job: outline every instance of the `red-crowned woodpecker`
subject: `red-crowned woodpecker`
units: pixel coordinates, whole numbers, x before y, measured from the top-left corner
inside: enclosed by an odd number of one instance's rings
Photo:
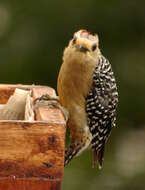
[[[101,168],[104,155],[105,144],[110,134],[112,127],[115,126],[116,114],[116,109],[118,101],[118,94],[115,80],[111,65],[107,59],[101,54],[99,47],[99,40],[97,35],[93,35],[85,30],[80,30],[75,33],[72,40],[70,40],[68,47],[64,51],[63,59],[63,63],[60,69],[57,88],[59,97],[60,104],[68,110],[69,116],[68,122],[68,126],[70,130],[70,140],[65,156],[65,166],[75,156],[77,156],[87,148],[91,148],[93,152],[93,167],[98,160],[99,168]]]

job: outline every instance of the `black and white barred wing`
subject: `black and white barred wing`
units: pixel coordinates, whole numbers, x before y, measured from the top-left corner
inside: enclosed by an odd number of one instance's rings
[[[104,152],[105,144],[110,134],[111,130],[111,128],[115,125],[116,115],[116,108],[118,100],[118,95],[114,76],[111,67],[110,63],[102,56],[99,61],[99,63],[94,72],[93,81],[93,86],[86,99],[86,110],[88,117],[88,123],[90,131],[92,135],[92,139],[91,144],[93,150],[94,166],[96,162],[96,160],[98,160],[99,168],[100,166],[101,168],[104,155]]]

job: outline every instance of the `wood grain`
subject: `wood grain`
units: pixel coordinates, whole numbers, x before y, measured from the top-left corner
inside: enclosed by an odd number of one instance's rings
[[[38,108],[36,115],[36,121],[31,122],[23,121],[0,121],[0,190],[26,190],[24,189],[33,190],[60,190],[64,169],[64,161],[65,139],[65,121],[63,116],[60,110],[55,108],[46,107],[44,108]],[[43,94],[47,93],[52,96],[56,96],[54,89],[48,87],[31,85],[0,85],[0,104],[5,104],[10,96],[14,93],[15,88],[25,89],[32,90],[32,94],[34,99],[38,98]]]
[[[64,151],[64,145],[65,127],[58,125],[49,125],[45,123],[9,122],[0,122],[0,177],[6,177],[10,176],[21,177],[43,177],[53,179],[58,179],[62,178],[63,173]]]
[[[14,179],[8,178],[10,179],[5,178],[4,179],[0,179],[0,190],[60,190],[61,186],[61,181],[59,180],[48,180],[32,178],[33,179]]]

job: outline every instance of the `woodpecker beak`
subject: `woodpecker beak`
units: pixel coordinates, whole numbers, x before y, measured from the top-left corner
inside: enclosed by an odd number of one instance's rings
[[[82,53],[86,53],[86,52],[90,51],[88,46],[87,43],[84,43],[79,40],[78,39],[75,45],[76,50],[82,52]]]
[[[78,46],[80,45],[76,45],[75,48],[76,46],[76,50],[81,52],[86,53],[88,50],[89,52],[89,49],[83,45]]]

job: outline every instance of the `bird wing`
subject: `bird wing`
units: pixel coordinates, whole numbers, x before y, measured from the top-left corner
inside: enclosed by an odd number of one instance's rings
[[[106,58],[102,56],[99,60],[99,62],[94,71],[92,88],[91,89],[86,99],[86,110],[88,117],[88,123],[90,131],[92,135],[92,139],[91,144],[93,150],[94,166],[96,162],[97,159],[100,168],[102,165],[104,154],[105,143],[110,135],[111,129],[115,124],[116,116],[116,108],[118,100],[118,96],[115,79],[112,70],[111,66],[109,62]]]

